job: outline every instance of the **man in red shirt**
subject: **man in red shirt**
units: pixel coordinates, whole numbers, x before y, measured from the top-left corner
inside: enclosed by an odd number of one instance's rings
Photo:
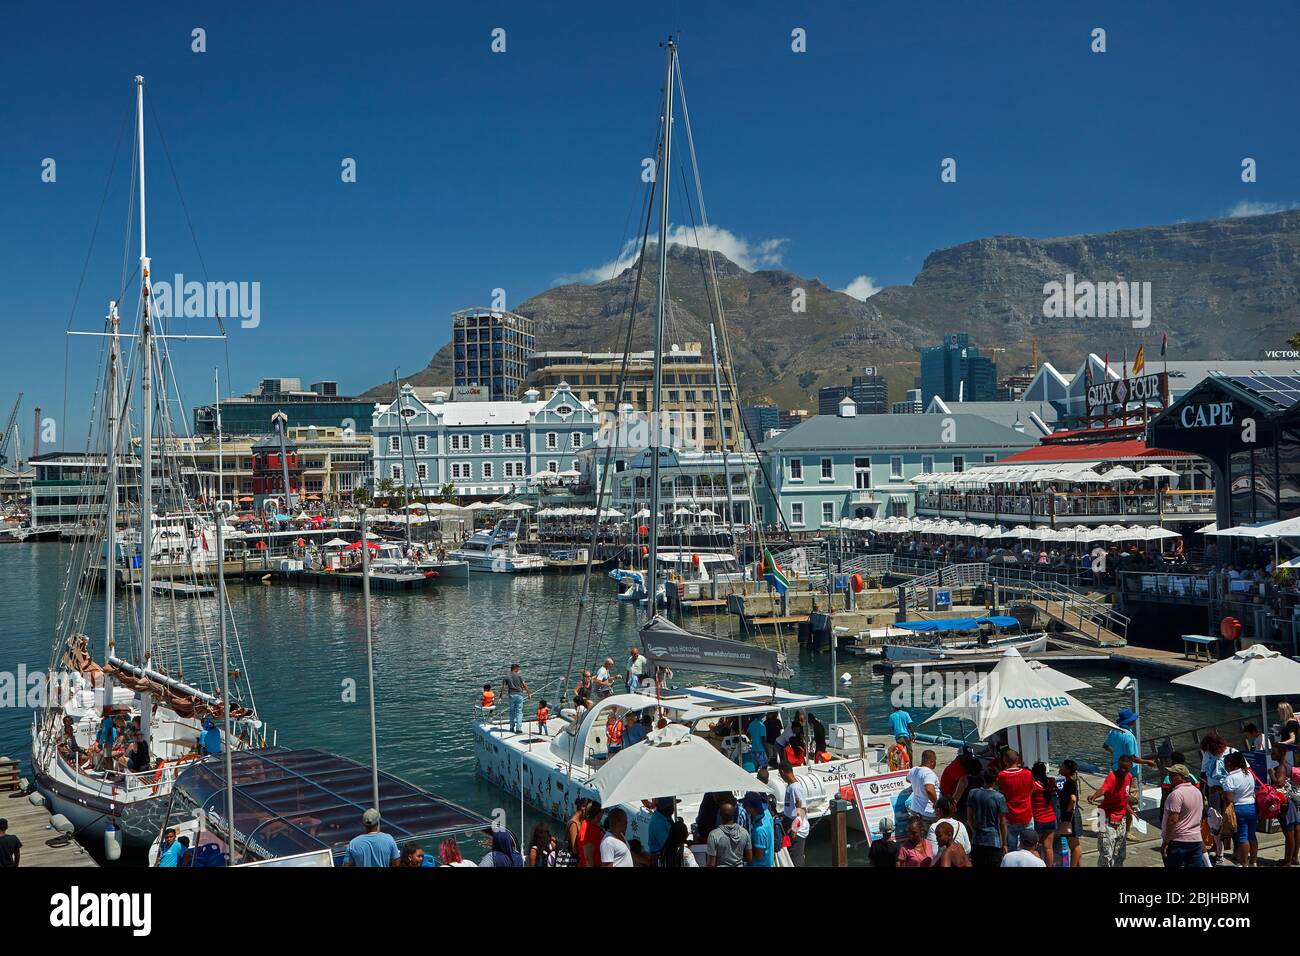
[[[1007,801],[1007,846],[1014,847],[1019,845],[1019,836],[1022,831],[1033,829],[1032,803],[1031,799],[1033,779],[1031,771],[1023,766],[1021,757],[1018,752],[1008,749],[1003,757],[1007,767],[998,774],[998,786]]]
[[[1131,755],[1121,755],[1117,768],[1107,775],[1100,789],[1089,797],[1089,801],[1100,806],[1105,817],[1098,837],[1099,867],[1108,868],[1122,867],[1126,856],[1127,833],[1132,819],[1130,796],[1132,759]]]

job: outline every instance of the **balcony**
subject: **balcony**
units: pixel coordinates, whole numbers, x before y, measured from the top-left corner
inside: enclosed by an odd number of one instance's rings
[[[1162,519],[1212,521],[1215,516],[1214,492],[1210,491],[1148,491],[1132,492],[1072,493],[1021,495],[994,495],[983,493],[923,493],[917,496],[917,514],[929,517],[947,517],[994,521],[1014,520],[1020,523],[1047,523],[1054,515],[1057,522],[1085,524],[1156,521]]]

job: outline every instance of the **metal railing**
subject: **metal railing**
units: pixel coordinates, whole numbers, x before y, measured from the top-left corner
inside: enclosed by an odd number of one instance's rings
[[[1115,610],[1111,605],[1092,599],[1081,593],[1065,586],[1048,582],[1024,581],[1020,582],[999,582],[999,590],[1006,596],[1016,595],[1031,602],[1043,602],[1045,612],[1052,614],[1054,605],[1060,606],[1060,619],[1083,637],[1093,640],[1098,644],[1111,643],[1102,635],[1105,630],[1116,636],[1121,643],[1127,643],[1127,633],[1131,618]]]
[[[909,605],[913,604],[932,587],[967,587],[987,583],[989,567],[986,563],[941,566],[932,571],[918,577],[902,587]]]

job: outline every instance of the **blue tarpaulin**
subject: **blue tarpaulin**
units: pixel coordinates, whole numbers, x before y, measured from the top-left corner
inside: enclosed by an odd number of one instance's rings
[[[958,618],[900,623],[893,626],[917,632],[934,632],[976,630],[982,624],[989,624],[1001,628],[1019,626],[1016,618],[1009,616],[985,616],[976,618]]]

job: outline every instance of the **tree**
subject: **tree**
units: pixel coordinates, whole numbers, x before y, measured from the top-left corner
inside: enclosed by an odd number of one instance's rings
[[[386,477],[380,479],[377,483],[376,488],[377,496],[387,504],[394,492],[395,486],[392,479]]]
[[[1300,351],[1300,331],[1292,335],[1287,341],[1288,346],[1292,349]]]
[[[366,505],[370,503],[371,495],[369,488],[362,486],[358,486],[352,490],[352,497],[355,503],[359,505]]]

